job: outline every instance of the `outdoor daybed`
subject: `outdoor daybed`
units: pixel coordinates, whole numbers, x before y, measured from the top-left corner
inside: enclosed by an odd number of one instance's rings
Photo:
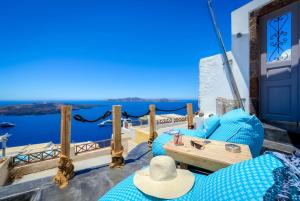
[[[197,129],[196,130],[178,129],[181,134],[194,137],[205,138],[209,139],[248,145],[253,157],[257,157],[260,153],[263,144],[264,134],[264,130],[262,124],[258,118],[254,115],[250,115],[241,109],[235,109],[225,114],[221,117],[213,116],[204,121],[204,124]],[[163,133],[154,140],[152,147],[152,152],[153,156],[164,155],[166,154],[165,149],[164,151],[163,146],[171,140],[173,136],[167,133]]]
[[[299,170],[300,172],[300,154],[289,156],[277,153],[266,153],[266,154],[250,160],[237,163],[207,176],[193,173],[195,176],[195,183],[191,190],[187,193],[175,200],[187,201],[200,200],[198,201],[209,200],[215,201],[222,200],[226,201],[233,200],[300,200],[300,185],[299,181],[300,177]],[[134,174],[127,178],[118,184],[105,194],[100,200],[105,201],[125,200],[132,201],[155,200],[161,200],[154,197],[149,196],[138,190],[133,183]]]

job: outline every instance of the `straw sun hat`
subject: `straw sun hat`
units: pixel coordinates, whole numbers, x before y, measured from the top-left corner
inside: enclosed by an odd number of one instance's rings
[[[150,163],[150,167],[137,171],[135,175],[133,180],[134,184],[139,190],[148,195],[159,198],[166,199],[174,199],[179,197],[185,194],[190,191],[194,184],[195,178],[193,174],[190,171],[181,169],[176,169],[175,161],[171,157],[167,156],[157,156],[152,159]]]

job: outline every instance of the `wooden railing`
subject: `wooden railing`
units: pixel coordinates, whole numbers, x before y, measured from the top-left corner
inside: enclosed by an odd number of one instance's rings
[[[47,160],[54,159],[59,157],[60,151],[59,149],[55,149],[51,150],[47,150],[38,152],[29,153],[25,154],[19,154],[11,158],[11,164],[14,168],[16,166],[20,166],[33,163],[39,162]]]
[[[110,147],[111,145],[111,139],[107,139],[109,140],[104,140],[91,142],[75,145],[75,155],[86,152],[96,150],[101,148]]]

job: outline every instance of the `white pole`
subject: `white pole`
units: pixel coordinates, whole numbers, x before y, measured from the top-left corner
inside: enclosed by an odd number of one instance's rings
[[[5,158],[6,156],[6,145],[7,139],[4,138],[2,142],[2,158]]]

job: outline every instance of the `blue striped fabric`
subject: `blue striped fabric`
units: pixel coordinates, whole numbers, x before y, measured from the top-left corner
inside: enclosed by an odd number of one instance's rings
[[[274,184],[273,173],[274,170],[283,166],[280,160],[269,154],[267,154],[251,160],[239,163],[220,170],[208,176],[204,176],[200,174],[195,174],[196,180],[193,189],[189,192],[176,200],[185,201],[218,201],[220,200],[225,201],[238,200],[242,201],[253,200],[263,200],[263,197],[268,189]],[[147,196],[136,188],[133,183],[133,175],[127,178],[117,185],[103,196],[100,200],[103,201],[119,201],[124,200],[131,201],[162,200],[153,197]]]

